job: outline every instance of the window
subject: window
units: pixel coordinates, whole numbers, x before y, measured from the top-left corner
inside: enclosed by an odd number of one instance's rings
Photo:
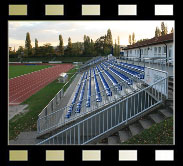
[[[158,53],[161,54],[161,47],[158,47]]]
[[[148,50],[149,49],[145,48],[144,53],[146,56],[148,54]]]
[[[132,54],[132,50],[130,50],[130,54]]]
[[[135,51],[135,56],[136,54],[136,49]]]
[[[166,46],[163,46],[163,54],[166,54]]]
[[[143,49],[141,49],[141,53],[143,56]]]
[[[157,54],[157,47],[154,47],[154,54]]]

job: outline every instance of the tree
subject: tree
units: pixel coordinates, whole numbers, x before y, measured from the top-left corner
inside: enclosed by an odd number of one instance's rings
[[[45,56],[53,56],[54,53],[55,55],[55,50],[54,49],[52,45],[51,47],[51,43],[47,43],[45,44],[44,44],[41,50],[42,55]]]
[[[120,56],[120,39],[118,35],[118,43],[117,52],[117,56]]]
[[[166,35],[168,32],[168,27],[163,23],[165,22],[161,22],[161,36]]]
[[[128,40],[130,45],[132,45],[132,42],[131,35],[129,35],[129,40]]]
[[[114,56],[117,56],[117,45],[116,40],[115,38],[115,42],[114,51]]]
[[[91,46],[90,37],[85,35],[84,36],[84,55],[88,55],[86,56],[91,55]]]
[[[34,55],[37,55],[37,52],[39,47],[38,46],[38,41],[36,37],[35,40],[35,44]]]
[[[32,48],[30,36],[30,33],[28,31],[26,34],[25,47],[25,48],[30,49]]]
[[[174,31],[173,27],[172,26],[171,33],[175,32]]]
[[[83,51],[82,49],[83,47],[83,43],[79,42],[75,42],[77,43],[72,43],[72,53],[74,56],[78,56],[82,55]]]
[[[135,33],[133,31],[132,36],[132,44],[135,44],[136,40],[135,42]]]
[[[28,50],[26,52],[27,56],[32,55],[32,47],[31,43],[30,34],[28,31],[26,34],[25,46],[25,50]]]
[[[157,37],[161,36],[161,29],[160,31],[159,27],[156,27],[155,33],[155,37]]]
[[[64,55],[64,53],[63,40],[62,35],[59,35],[59,53],[60,55]]]
[[[65,51],[65,54],[71,56],[72,54],[72,42],[70,36],[68,39],[68,43],[67,47]]]
[[[107,32],[106,40],[106,44],[110,47],[112,47],[113,46],[112,33],[110,29],[108,29]]]
[[[35,42],[35,49],[38,49],[38,41],[36,37]]]

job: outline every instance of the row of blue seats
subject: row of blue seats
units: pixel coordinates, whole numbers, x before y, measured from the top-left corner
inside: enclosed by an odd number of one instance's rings
[[[79,103],[78,101],[75,113],[80,113],[81,109],[81,105],[82,103],[85,90],[85,86],[86,86],[88,71],[85,76],[85,80],[84,80],[80,94],[79,99]]]
[[[118,90],[122,90],[122,86],[120,86],[120,85],[114,77],[106,70],[104,68],[102,65],[106,66],[102,63],[99,65],[104,72],[112,83],[114,87],[115,86]]]
[[[69,118],[70,117],[73,110],[74,105],[76,101],[77,97],[79,93],[79,91],[81,87],[83,79],[84,79],[85,73],[83,73],[83,75],[77,89],[73,99],[72,100],[70,107],[69,105],[69,110],[67,111],[66,118]]]
[[[134,77],[136,77],[140,79],[144,79],[144,74],[140,73],[136,71],[131,70],[121,66],[113,63],[107,62],[108,63],[111,65],[115,65],[113,66],[123,71],[123,72],[127,72],[125,73],[132,75]]]
[[[102,101],[102,97],[101,96],[99,87],[98,83],[95,72],[95,70],[93,67],[94,80],[95,84],[96,96],[96,100],[97,102],[101,102]]]
[[[145,67],[132,64],[124,63],[125,62],[120,62],[120,64],[126,67],[130,67],[130,68],[138,70],[142,72],[144,72]]]
[[[100,79],[103,85],[106,92],[107,96],[112,96],[112,93],[109,87],[109,86],[103,76],[98,67],[97,65],[96,68],[99,74]]]
[[[88,87],[87,96],[86,107],[90,107],[91,103],[90,105],[91,92],[91,68],[90,70],[89,80]]]
[[[108,67],[110,65],[107,65],[105,61],[104,65],[105,63],[106,65],[109,69],[109,70],[119,77],[129,85],[132,85],[133,83],[133,81],[125,75],[119,72],[111,67]]]

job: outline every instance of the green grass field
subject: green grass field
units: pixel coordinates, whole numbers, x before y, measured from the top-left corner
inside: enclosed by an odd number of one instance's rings
[[[127,141],[122,144],[173,144],[173,117],[172,117],[170,118],[169,118],[160,123],[156,124],[155,124],[151,127],[150,128],[145,130],[141,133],[133,137]]]
[[[50,67],[52,66],[50,65],[10,65],[9,68],[9,79],[12,78],[25,74],[26,74],[36,71]]]
[[[58,83],[58,81],[56,80],[49,84],[45,87],[22,103],[20,104],[26,104],[30,105],[28,107],[29,111],[24,114],[20,114],[13,117],[9,122],[9,138],[10,140],[16,138],[20,132],[25,131],[32,131],[37,130],[37,122],[38,116],[39,114],[42,110],[57,93],[64,85],[64,83]],[[72,77],[77,71],[76,67],[68,71],[69,74],[68,75],[69,80],[72,81],[74,77],[73,77]],[[70,84],[66,84],[68,85],[64,87],[64,92],[69,85]],[[71,77],[73,78],[71,79],[70,79]]]

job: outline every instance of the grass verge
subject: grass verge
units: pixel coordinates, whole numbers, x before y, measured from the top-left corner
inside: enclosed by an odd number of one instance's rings
[[[25,74],[26,74],[36,71],[50,67],[53,67],[50,65],[14,65],[16,66],[12,65],[9,65],[9,79],[12,78]]]
[[[33,95],[21,104],[27,104],[29,105],[28,108],[29,111],[24,114],[19,114],[13,117],[9,122],[9,140],[15,139],[19,134],[20,132],[25,131],[33,131],[37,130],[37,119],[39,114],[42,110],[56,94],[64,85],[64,83],[58,83],[58,81],[56,80],[49,84],[38,92]],[[68,77],[70,80],[71,76],[72,78],[73,81],[74,77],[72,77],[77,71],[77,70],[78,69],[74,68],[68,71]],[[69,84],[64,87],[65,91],[68,88]]]
[[[173,117],[172,117],[170,118],[169,118],[160,123],[156,124],[155,124],[151,127],[150,128],[145,130],[141,133],[133,137],[127,141],[121,144],[173,144]]]

